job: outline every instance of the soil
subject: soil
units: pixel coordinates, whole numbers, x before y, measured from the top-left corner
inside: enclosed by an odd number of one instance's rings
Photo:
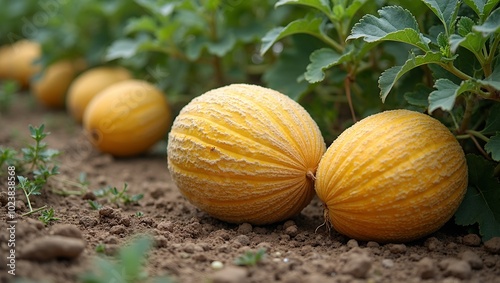
[[[1,248],[0,269],[0,282],[12,282],[16,279],[25,279],[29,282],[78,282],[81,275],[94,269],[98,258],[112,257],[120,247],[139,234],[150,234],[154,240],[154,248],[149,252],[145,268],[150,276],[167,276],[174,282],[405,282],[500,282],[500,257],[499,238],[484,245],[479,237],[449,223],[435,233],[417,241],[403,244],[393,243],[359,242],[319,226],[323,223],[322,206],[316,198],[297,216],[285,222],[264,226],[230,224],[217,220],[198,210],[183,198],[169,176],[166,161],[164,141],[155,146],[149,153],[133,158],[119,159],[100,153],[92,147],[83,134],[81,126],[72,121],[64,111],[50,111],[39,107],[28,94],[19,94],[9,112],[0,116],[0,146],[20,149],[30,142],[28,126],[44,123],[51,134],[45,139],[49,147],[60,150],[62,154],[59,158],[60,174],[51,180],[39,196],[32,197],[34,207],[48,206],[54,209],[57,220],[45,225],[38,220],[39,212],[25,217],[19,215],[28,211],[24,195],[17,190],[15,237],[15,276],[8,273],[9,238],[7,216],[7,191],[5,178],[1,185],[0,244]],[[109,185],[120,189],[127,183],[129,195],[144,194],[137,204],[107,203],[103,197],[95,199],[104,206],[99,210],[92,209],[88,202],[95,197],[73,185],[82,172],[87,175],[89,193]],[[254,251],[266,249],[265,258],[255,266],[239,266],[233,261],[247,251]]]

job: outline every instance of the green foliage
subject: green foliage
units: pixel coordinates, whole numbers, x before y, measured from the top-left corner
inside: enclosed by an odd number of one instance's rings
[[[59,1],[55,2],[51,10],[46,12],[47,19],[44,24],[36,25],[33,33],[24,36],[35,40],[41,44],[43,54],[40,62],[44,67],[62,59],[73,58],[84,58],[89,66],[99,65],[105,62],[104,56],[106,49],[111,43],[115,39],[121,36],[124,28],[125,22],[129,17],[137,15],[140,10],[139,7],[130,1],[113,0],[104,2],[96,0],[74,2],[70,1]]]
[[[35,127],[29,124],[30,137],[34,140],[34,144],[22,148],[20,153],[11,148],[4,148],[0,147],[0,167],[9,166],[15,166],[18,182],[17,189],[22,190],[26,198],[29,210],[28,214],[35,212],[31,203],[30,197],[36,195],[40,195],[43,188],[50,177],[59,174],[59,168],[55,163],[55,158],[59,155],[59,151],[49,148],[44,140],[49,133],[44,132],[45,127],[43,123],[40,127]],[[3,176],[7,170],[2,170],[0,176]]]
[[[143,77],[158,83],[161,89],[165,89],[170,101],[180,108],[192,98],[210,89],[234,82],[248,81],[261,76],[265,67],[257,51],[261,36],[281,17],[281,13],[270,13],[273,1],[269,0],[247,1],[225,1],[221,0],[201,1],[188,0],[174,1],[154,1],[136,0],[135,2],[147,12],[130,19],[124,28],[125,36],[113,42],[107,51],[106,58],[110,60],[130,60],[142,58]]]
[[[16,81],[12,80],[8,80],[0,84],[0,114],[7,113],[10,109],[14,96],[19,89],[19,85]]]
[[[127,193],[128,185],[126,182],[121,190],[119,190],[115,187],[108,186],[97,190],[92,193],[98,198],[103,198],[112,203],[118,205],[123,205],[128,206],[126,205],[136,204],[139,200],[143,198],[143,194],[138,194],[130,195]],[[88,202],[91,208],[95,210],[99,210],[103,206],[97,201],[93,200],[89,200]]]
[[[41,214],[38,219],[44,223],[46,225],[47,225],[51,222],[59,220],[60,218],[55,217],[55,213],[52,207],[51,209],[46,209],[42,211],[41,210]]]
[[[146,257],[148,252],[152,247],[152,239],[147,236],[139,236],[130,243],[119,250],[116,258],[108,259],[99,257],[95,259],[93,270],[84,274],[80,278],[80,282],[85,283],[106,283],[111,282],[134,283],[144,282],[157,283],[161,282],[166,283],[172,282],[170,278],[164,277],[150,277],[147,272],[143,267],[146,262]],[[98,246],[100,250],[104,246]]]
[[[256,251],[247,251],[242,255],[235,259],[234,263],[237,265],[246,266],[255,266],[261,262],[266,256],[266,250],[264,249],[260,249]]]
[[[498,237],[500,229],[500,184],[497,178],[494,177],[494,167],[493,163],[477,155],[468,155],[467,160],[469,171],[469,183],[467,192],[456,215],[456,224],[467,226],[479,223],[479,232],[483,238],[484,242],[494,237]]]

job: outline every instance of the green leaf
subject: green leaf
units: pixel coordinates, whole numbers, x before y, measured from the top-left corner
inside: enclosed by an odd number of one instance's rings
[[[149,237],[145,236],[141,236],[133,241],[131,244],[119,250],[119,257],[125,273],[127,279],[132,279],[138,280],[141,273],[143,261],[147,253],[150,249],[152,245],[152,241]]]
[[[365,15],[353,28],[350,35],[347,38],[347,40],[362,38],[367,42],[375,42],[387,40],[402,42],[413,45],[425,51],[430,51],[428,44],[431,41],[421,33],[419,31],[418,24],[414,16],[407,10],[398,6],[387,6],[378,11],[380,18],[378,18],[372,15]]]
[[[464,0],[464,3],[474,10],[474,11],[477,15],[481,15],[483,12],[485,4],[485,1],[483,0]]]
[[[459,225],[467,226],[479,223],[479,230],[483,240],[486,241],[494,237],[500,236],[500,184],[494,176],[494,165],[490,162],[480,156],[470,154],[466,156],[468,168],[468,188],[464,198],[455,215],[455,222]]]
[[[490,14],[482,25],[477,25],[473,27],[473,29],[479,32],[481,32],[484,37],[487,37],[491,34],[500,32],[500,8],[498,8]]]
[[[121,58],[130,58],[136,54],[138,47],[140,44],[140,42],[134,40],[128,39],[121,39],[116,41],[108,48],[105,56],[106,60],[111,60]]]
[[[485,144],[485,147],[484,147],[487,153],[491,154],[493,160],[498,161],[500,161],[500,132],[497,132],[496,135],[492,136],[489,141]]]
[[[407,102],[411,105],[424,108],[427,109],[429,104],[429,99],[428,101],[429,94],[429,90],[428,92],[427,88],[417,86],[416,90],[404,94],[404,97]]]
[[[305,79],[310,83],[314,83],[322,81],[325,77],[325,70],[335,65],[342,63],[341,59],[345,57],[334,50],[329,48],[322,48],[315,51],[311,54],[310,59],[311,63],[307,66],[307,70],[305,74]]]
[[[487,135],[495,134],[496,132],[500,132],[500,103],[496,103],[490,108],[488,117],[486,120],[485,126],[481,133]]]
[[[488,15],[490,14],[492,9],[500,2],[500,0],[464,0],[464,3],[473,9],[477,15],[481,17],[482,20],[484,15]]]
[[[395,66],[388,69],[382,73],[379,79],[379,86],[381,90],[380,96],[383,102],[384,101],[392,88],[395,84],[399,78],[409,71],[416,67],[427,64],[434,63],[442,63],[443,56],[438,52],[427,52],[426,54],[422,55],[415,56],[409,59],[401,66]]]
[[[486,85],[495,88],[496,90],[500,90],[500,60],[497,60],[497,62],[495,66],[491,75],[486,78],[482,80],[478,80],[478,82],[483,83],[481,84]]]
[[[451,35],[449,39],[451,52],[455,53],[459,46],[461,46],[467,49],[476,54],[480,52],[484,45],[487,39],[482,36],[481,33],[472,30],[474,22],[470,19],[466,17],[461,17],[457,25],[458,31],[459,34],[455,34]]]
[[[331,15],[332,11],[330,6],[329,1],[325,0],[279,0],[275,5],[275,7],[277,7],[285,5],[301,5],[311,7],[317,9],[326,15]]]
[[[422,0],[432,11],[440,20],[445,26],[448,32],[452,32],[453,28],[453,24],[455,23],[457,16],[458,11],[458,7],[460,3],[458,0]]]
[[[459,85],[457,85],[451,81],[447,79],[437,79],[434,86],[437,90],[430,93],[429,98],[429,112],[433,113],[432,112],[437,109],[440,108],[445,111],[451,111],[454,106],[456,97],[461,94],[468,91],[475,89],[478,84],[471,81],[464,81]]]
[[[271,30],[262,38],[262,43],[260,53],[262,55],[268,51],[274,43],[287,36],[295,34],[302,33],[309,34],[321,38],[324,36],[321,33],[320,28],[323,22],[323,19],[310,14],[304,18],[296,20],[290,23],[285,27],[278,27]]]
[[[220,41],[214,42],[209,42],[207,45],[207,49],[210,54],[215,55],[219,57],[222,57],[228,53],[232,50],[236,43],[236,39],[233,35],[233,34],[228,33],[219,40]]]
[[[349,18],[352,18],[367,1],[368,3],[368,0],[355,0],[346,8],[345,12],[345,16]]]
[[[130,19],[127,24],[124,30],[128,34],[141,31],[145,31],[153,33],[158,27],[156,23],[152,17],[147,16],[143,16],[139,18]]]

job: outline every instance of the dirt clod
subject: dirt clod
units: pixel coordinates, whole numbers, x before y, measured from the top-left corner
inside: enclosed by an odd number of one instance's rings
[[[451,276],[462,280],[469,279],[471,276],[471,266],[466,261],[462,260],[453,260],[451,261],[450,261],[446,268],[444,272],[444,275],[448,277]]]
[[[237,232],[240,234],[249,234],[253,229],[252,225],[248,223],[243,223],[239,225]]]
[[[463,237],[462,241],[464,245],[471,246],[475,247],[480,246],[481,242],[481,238],[476,234],[468,234]]]
[[[215,283],[241,283],[248,282],[247,277],[248,271],[244,268],[238,267],[228,266],[216,272],[212,275],[212,282]]]
[[[388,246],[391,253],[396,254],[402,254],[406,253],[407,249],[406,245],[402,244],[392,244]]]
[[[475,253],[473,251],[467,250],[460,254],[461,259],[467,262],[468,262],[472,269],[476,269],[476,270],[484,268],[483,267],[483,262],[479,256]]]
[[[500,237],[495,237],[489,240],[484,243],[484,248],[489,252],[495,254],[500,254]]]
[[[55,224],[51,229],[51,234],[65,237],[81,239],[83,238],[82,233],[75,225],[69,224]]]
[[[299,230],[297,226],[295,225],[291,225],[293,226],[290,226],[285,229],[285,233],[291,237],[294,237],[298,235]]]
[[[60,258],[72,259],[78,257],[85,248],[85,244],[84,240],[60,236],[46,236],[44,237],[35,239],[27,244],[20,253],[19,258],[23,259],[39,261],[45,261]]]
[[[437,273],[437,268],[434,262],[431,258],[427,257],[425,257],[418,261],[417,266],[418,273],[421,279],[428,280],[426,279],[431,279],[435,277]]]
[[[372,265],[372,260],[367,254],[351,253],[346,263],[341,269],[341,273],[351,275],[356,278],[362,279],[366,278],[367,275]]]

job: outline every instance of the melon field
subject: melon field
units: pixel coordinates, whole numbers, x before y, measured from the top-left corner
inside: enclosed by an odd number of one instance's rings
[[[42,1],[0,1],[0,272],[0,282],[39,283],[242,282],[498,282],[500,277],[500,0],[450,1],[282,0],[232,1],[228,0]]]

